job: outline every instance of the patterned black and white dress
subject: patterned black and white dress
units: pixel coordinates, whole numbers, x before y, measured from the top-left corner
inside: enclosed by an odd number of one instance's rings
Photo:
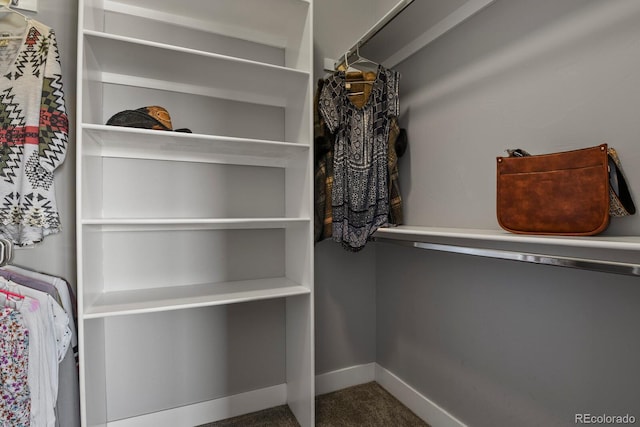
[[[46,236],[60,231],[60,220],[55,198],[53,172],[64,161],[68,142],[68,121],[63,96],[58,48],[53,30],[34,20],[28,20],[22,36],[17,39],[2,39],[0,46],[0,233],[21,247],[39,242]]]
[[[369,97],[362,107],[357,107],[349,98],[349,93],[346,86],[346,76],[344,72],[338,72],[326,79],[319,101],[319,109],[330,131],[336,135],[334,151],[334,177],[332,195],[333,225],[333,239],[351,251],[357,251],[363,248],[370,237],[378,227],[388,224],[389,210],[388,177],[388,146],[391,118],[399,115],[399,106],[398,90],[400,73],[379,66]]]

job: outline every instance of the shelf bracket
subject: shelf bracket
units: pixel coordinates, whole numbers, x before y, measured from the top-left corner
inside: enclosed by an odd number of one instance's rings
[[[635,276],[640,277],[640,264],[615,262],[611,261],[577,258],[554,255],[550,255],[485,248],[478,248],[444,244],[440,244],[400,240],[376,237],[374,241],[384,243],[390,243],[422,249],[499,259],[570,268],[602,272],[606,273]]]

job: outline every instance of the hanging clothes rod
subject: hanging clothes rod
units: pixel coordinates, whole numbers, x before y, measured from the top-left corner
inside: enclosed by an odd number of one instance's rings
[[[555,255],[549,255],[484,248],[477,248],[443,244],[407,241],[376,237],[375,242],[390,243],[423,249],[491,258],[524,262],[570,268],[633,276],[640,276],[640,264],[628,263],[568,257]]]
[[[347,51],[341,57],[334,65],[334,69],[338,69],[339,66],[345,64],[345,59],[353,55],[372,38],[379,32],[401,12],[410,4],[415,0],[401,0],[386,14],[377,22]]]

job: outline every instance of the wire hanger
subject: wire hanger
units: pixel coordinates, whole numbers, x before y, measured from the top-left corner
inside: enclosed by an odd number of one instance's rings
[[[359,50],[360,45],[359,44],[355,46],[355,51],[349,51],[345,52],[343,60],[336,66],[336,71],[343,71],[347,72],[351,69],[354,69],[358,71],[377,71],[380,65],[377,63],[362,56]],[[350,63],[349,59],[352,57],[354,57]],[[356,64],[360,64],[360,66],[356,66]]]
[[[347,52],[344,56],[344,69],[345,73],[349,73],[349,71],[358,71],[362,74],[362,78],[359,80],[349,80],[348,83],[351,84],[367,84],[372,85],[376,80],[368,80],[364,77],[366,72],[377,72],[380,66],[379,64],[364,57],[360,55],[359,50],[359,46],[360,45],[356,46],[356,51],[350,54]],[[355,55],[355,60],[349,63],[349,58],[351,55]],[[366,67],[356,67],[355,64],[364,64]]]
[[[362,71],[366,71],[377,70],[379,64],[362,56],[359,50],[360,45],[357,45],[355,53],[356,57],[350,64],[352,67],[356,64],[361,64],[365,65],[364,70],[360,67],[354,67]]]
[[[361,86],[356,89],[353,85],[362,85],[373,86],[376,80],[380,65],[360,55],[359,49],[359,45],[356,45],[355,52],[348,52],[344,54],[344,58],[337,70],[344,71],[345,75],[345,88],[349,97],[355,97],[367,94],[368,89]],[[365,64],[365,67],[356,67],[355,64]],[[351,63],[349,60],[352,55],[356,57]],[[369,78],[374,74],[373,78]]]

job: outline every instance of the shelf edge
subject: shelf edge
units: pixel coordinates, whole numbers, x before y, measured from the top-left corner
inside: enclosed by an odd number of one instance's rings
[[[90,308],[85,310],[82,318],[86,320],[129,315],[146,314],[179,310],[241,303],[290,297],[291,296],[310,295],[311,291],[309,288],[299,285],[290,286],[279,288],[277,292],[270,291],[266,291],[261,294],[250,296],[229,296],[221,298],[217,298],[213,297],[209,300],[205,301],[189,302],[185,297],[185,301],[172,304],[160,304],[144,307],[140,304],[131,303],[132,308],[112,309],[105,308],[103,309]],[[138,305],[138,307],[133,306]]]
[[[520,250],[504,249],[497,249],[482,245],[468,246],[464,243],[460,244],[456,240],[479,242],[477,241],[511,243],[521,243],[545,245],[558,245],[577,248],[588,248],[622,250],[640,250],[640,238],[636,241],[628,241],[614,240],[615,236],[608,237],[569,237],[516,235],[495,230],[463,229],[399,226],[401,227],[379,229],[374,235],[375,242],[388,243],[422,249],[505,260],[517,261],[530,263],[632,276],[640,277],[640,264],[633,262],[623,262],[594,258],[580,258],[554,254],[525,252]],[[451,239],[452,242],[441,243],[441,239]]]
[[[582,248],[627,250],[640,251],[640,236],[627,237],[623,236],[598,236],[582,237],[560,236],[532,235],[514,234],[499,230],[472,229],[416,226],[400,226],[391,228],[379,228],[373,236],[399,240],[410,240],[413,236],[418,241],[428,243],[430,237],[461,239],[473,241],[484,241],[514,243],[528,243],[542,245],[549,245]]]
[[[119,133],[140,135],[176,139],[200,139],[208,141],[215,141],[219,142],[226,141],[230,143],[236,143],[259,144],[269,146],[286,147],[296,149],[308,149],[310,145],[299,143],[251,138],[235,137],[231,136],[176,132],[171,132],[120,126],[113,126],[89,123],[82,123],[80,128],[89,132],[110,133],[118,134]]]
[[[293,75],[298,75],[302,77],[309,77],[311,73],[303,70],[262,62],[205,51],[174,45],[126,36],[105,32],[85,29],[82,34],[86,37],[124,43],[154,48],[197,56],[225,61],[234,62],[253,67],[259,67]]]

